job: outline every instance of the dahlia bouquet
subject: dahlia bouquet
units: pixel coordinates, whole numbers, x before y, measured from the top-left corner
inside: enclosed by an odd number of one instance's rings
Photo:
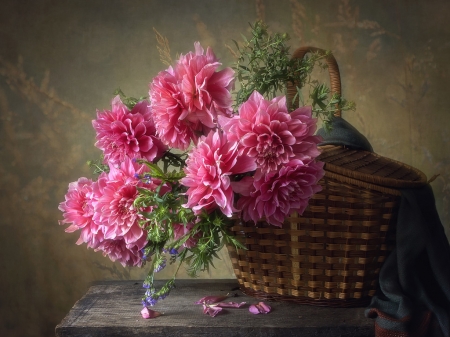
[[[323,163],[317,161],[319,137],[314,135],[318,116],[323,116],[326,122],[336,109],[352,107],[340,97],[330,94],[326,86],[308,79],[312,69],[325,55],[315,55],[303,60],[290,60],[286,34],[269,34],[266,26],[259,22],[251,26],[251,37],[236,45],[236,62],[233,68],[223,68],[211,48],[204,50],[198,42],[194,43],[195,50],[179,56],[177,62],[172,62],[167,41],[157,32],[160,54],[169,67],[155,76],[149,85],[149,98],[137,99],[126,97],[120,90],[112,100],[111,109],[97,111],[97,117],[92,123],[96,133],[96,146],[104,153],[100,162],[90,164],[98,175],[95,180],[83,177],[70,184],[65,199],[58,207],[64,213],[60,224],[69,224],[65,232],[79,231],[80,237],[77,242],[102,253],[125,266],[148,267],[148,275],[143,283],[143,307],[153,306],[174,288],[175,276],[157,290],[153,277],[169,263],[185,263],[191,276],[210,267],[217,252],[226,244],[244,248],[227,230],[235,217],[255,222],[263,218],[271,225],[282,227],[285,217],[294,212],[302,215],[312,195],[320,190],[318,182],[324,174]],[[288,82],[298,87],[298,108],[288,109],[291,104],[282,94]],[[304,106],[301,91],[305,85],[311,86],[311,106]],[[240,88],[234,92],[235,80]]]

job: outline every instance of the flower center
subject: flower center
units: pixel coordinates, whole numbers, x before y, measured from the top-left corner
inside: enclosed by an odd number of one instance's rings
[[[266,160],[273,158],[278,158],[279,154],[283,152],[283,148],[282,143],[280,138],[277,134],[271,133],[273,134],[263,134],[258,136],[258,144],[256,148],[260,158],[264,158]]]

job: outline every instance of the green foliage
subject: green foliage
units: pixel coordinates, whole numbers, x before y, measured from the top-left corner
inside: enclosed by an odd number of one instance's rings
[[[287,84],[295,86],[297,94],[293,98],[292,102],[288,102],[288,105],[299,106],[305,105],[301,89],[307,85],[311,88],[309,96],[314,113],[327,123],[337,110],[354,110],[354,104],[348,102],[337,94],[331,95],[329,89],[325,84],[321,84],[311,78],[311,74],[315,66],[326,69],[327,65],[323,61],[332,54],[328,51],[321,53],[312,53],[301,59],[290,57],[290,47],[286,45],[290,37],[286,34],[270,34],[266,25],[258,20],[254,25],[250,25],[251,31],[249,39],[243,36],[243,45],[233,40],[237,50],[238,58],[233,68],[236,72],[237,79],[240,84],[240,88],[235,94],[236,108],[248,99],[252,92],[256,90],[268,100],[280,95],[286,94]]]
[[[289,49],[286,43],[289,39],[288,34],[278,34],[270,35],[267,26],[261,22],[257,22],[251,26],[251,36],[248,40],[245,36],[242,36],[244,42],[242,46],[233,40],[238,52],[239,58],[234,66],[237,76],[237,80],[241,83],[241,88],[236,94],[236,106],[239,106],[248,99],[251,94],[255,90],[267,98],[272,98],[279,94],[285,87],[287,82],[296,83],[303,83],[308,73],[312,67],[312,62],[290,58]]]
[[[135,200],[134,207],[141,210],[144,219],[140,221],[140,225],[147,231],[149,243],[164,243],[173,237],[173,224],[186,224],[194,219],[194,214],[191,210],[182,206],[185,201],[182,186],[178,181],[182,176],[182,172],[165,173],[160,170],[158,166],[150,163],[146,163],[151,169],[151,179],[157,179],[161,181],[160,185],[154,191],[142,188],[138,189],[139,195]],[[171,190],[161,194],[163,188]],[[148,179],[145,175],[143,179]]]
[[[130,110],[139,102],[147,98],[146,96],[143,96],[139,98],[130,97],[126,96],[120,88],[119,88],[114,91],[114,95],[119,95],[122,101]]]
[[[195,215],[191,209],[182,207],[186,200],[184,195],[185,189],[179,182],[184,175],[183,171],[166,172],[155,164],[144,161],[139,161],[149,167],[150,172],[140,178],[144,180],[157,179],[160,186],[153,191],[145,188],[138,188],[139,194],[134,203],[134,207],[141,210],[143,218],[140,222],[141,227],[147,232],[148,244],[144,250],[144,254],[150,262],[148,275],[144,283],[150,287],[151,291],[143,300],[150,298],[156,301],[166,296],[173,287],[176,275],[182,263],[186,263],[189,276],[195,277],[199,271],[209,270],[218,251],[227,243],[233,244],[237,247],[244,248],[238,241],[227,233],[228,222],[219,211],[208,214],[204,212],[199,216]],[[170,264],[178,261],[179,264],[174,276],[158,290],[153,286],[155,273],[164,265],[170,253]],[[187,225],[193,224],[192,228],[183,236],[175,240],[173,228],[175,224]],[[182,246],[191,238],[197,240],[197,244],[189,249]],[[171,254],[170,251],[183,249],[180,254]],[[162,193],[163,189],[168,191]]]
[[[229,235],[227,229],[230,225],[229,219],[224,218],[220,211],[215,211],[210,214],[204,213],[200,216],[195,228],[198,232],[203,234],[198,239],[198,241],[195,247],[189,249],[190,254],[185,257],[185,261],[188,265],[188,274],[192,277],[196,277],[199,271],[209,271],[209,266],[213,266],[213,259],[214,257],[218,258],[217,253],[224,245],[228,243],[240,248],[244,248],[235,238]]]
[[[102,163],[102,160],[99,160],[95,161],[89,160],[88,162],[87,160],[87,165],[92,169],[94,174],[100,174],[103,172],[109,172],[109,166],[105,164]]]

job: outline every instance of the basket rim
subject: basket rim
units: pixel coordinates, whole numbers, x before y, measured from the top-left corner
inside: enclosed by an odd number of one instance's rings
[[[361,150],[358,150],[358,153],[366,153],[371,156],[391,163],[406,170],[414,173],[418,178],[417,180],[404,180],[380,176],[364,173],[333,164],[320,159],[317,160],[324,162],[324,170],[327,172],[331,172],[339,175],[340,176],[351,178],[356,181],[362,181],[360,182],[370,183],[373,189],[377,190],[377,187],[386,187],[391,189],[400,188],[417,188],[426,185],[427,181],[426,175],[421,171],[411,166],[393,159],[385,157],[375,153]],[[326,154],[327,151],[334,149],[340,148],[344,149],[344,146],[328,145],[318,147],[322,150],[322,154]]]
[[[375,184],[371,181],[367,181],[361,180],[359,176],[355,177],[351,177],[330,171],[328,171],[325,164],[325,177],[331,178],[339,181],[343,183],[372,190],[386,194],[397,196],[401,196],[401,192],[397,189]],[[347,170],[351,172],[351,170]]]

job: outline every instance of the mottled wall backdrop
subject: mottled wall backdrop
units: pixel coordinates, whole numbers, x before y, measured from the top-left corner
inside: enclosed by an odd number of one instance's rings
[[[231,39],[240,39],[240,34],[248,32],[248,23],[263,18],[270,26],[272,31],[289,32],[293,47],[311,45],[332,50],[340,65],[345,97],[356,102],[357,110],[344,116],[369,138],[376,152],[419,168],[429,177],[440,174],[432,184],[443,223],[450,234],[450,135],[449,131],[450,53],[450,3],[446,0],[411,1],[401,0],[380,0],[376,1],[338,0],[313,1],[305,0],[145,0],[140,1],[110,0],[49,0],[31,1],[3,0],[0,13],[0,234],[0,336],[52,336],[55,327],[92,281],[110,279],[142,279],[145,271],[125,268],[82,246],[76,246],[77,234],[64,234],[64,228],[57,225],[61,215],[57,208],[67,189],[67,184],[81,176],[92,177],[85,161],[98,158],[100,152],[94,146],[94,132],[90,124],[97,109],[108,108],[114,91],[119,87],[127,94],[137,97],[147,95],[149,81],[165,66],[160,62],[153,27],[168,38],[173,55],[192,51],[194,41],[211,46],[227,66],[234,60],[227,46],[233,46]],[[222,260],[216,263],[217,268],[202,277],[231,278],[233,274],[226,254],[222,254]]]

